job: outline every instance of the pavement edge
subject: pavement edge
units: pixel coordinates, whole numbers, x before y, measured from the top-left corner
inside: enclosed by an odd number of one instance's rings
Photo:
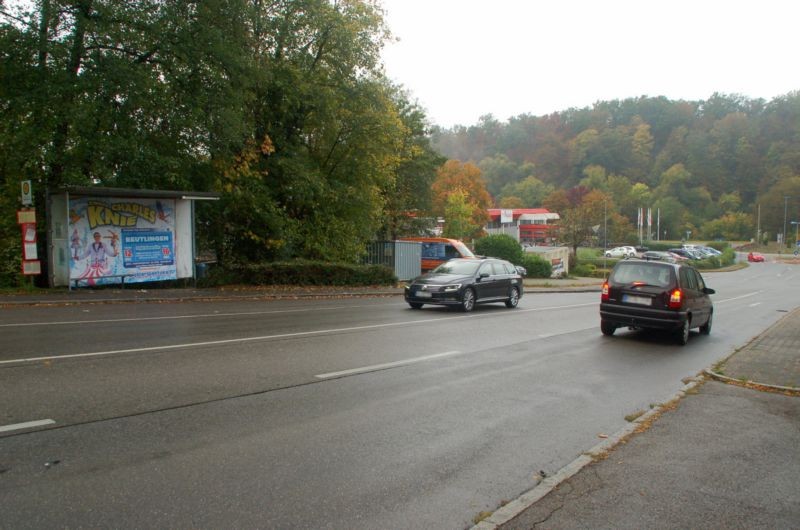
[[[703,382],[702,378],[697,378],[685,385],[662,404],[656,406],[640,416],[618,431],[583,453],[553,475],[544,479],[533,488],[525,492],[516,499],[506,504],[478,523],[471,527],[471,530],[493,530],[510,521],[532,506],[585,467],[612,450],[625,439],[636,432],[638,428],[666,410],[668,404],[681,399]]]

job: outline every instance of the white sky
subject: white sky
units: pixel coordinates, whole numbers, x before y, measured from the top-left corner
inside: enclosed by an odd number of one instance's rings
[[[425,109],[431,122],[445,127],[476,124],[480,115],[491,114],[500,121],[525,113],[539,116],[576,107],[587,107],[598,101],[643,96],[665,96],[670,99],[703,100],[716,92],[768,99],[800,89],[800,2],[793,0],[382,0],[388,26],[399,41],[386,46],[383,56],[387,77],[404,86]]]

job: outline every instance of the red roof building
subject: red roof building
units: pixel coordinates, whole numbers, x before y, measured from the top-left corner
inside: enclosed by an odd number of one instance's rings
[[[553,242],[556,236],[557,223],[561,219],[559,215],[543,208],[536,208],[532,209],[488,209],[490,220],[485,229],[487,233],[492,234],[504,233],[512,236],[522,244],[549,244]]]

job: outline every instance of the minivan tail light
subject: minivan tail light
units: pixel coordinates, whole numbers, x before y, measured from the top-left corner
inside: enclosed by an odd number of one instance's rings
[[[604,282],[602,287],[601,296],[601,301],[606,303],[609,299],[609,287],[608,282]]]
[[[669,309],[680,309],[682,305],[683,294],[680,289],[674,289],[670,294],[668,305]]]

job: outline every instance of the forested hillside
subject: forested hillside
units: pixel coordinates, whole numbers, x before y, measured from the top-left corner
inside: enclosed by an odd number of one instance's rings
[[[783,229],[785,207],[789,221],[800,219],[800,91],[767,102],[733,95],[714,94],[706,101],[672,101],[664,97],[649,97],[597,103],[591,108],[571,109],[545,116],[520,115],[503,123],[487,115],[475,126],[434,130],[433,146],[448,158],[477,164],[497,205],[509,207],[538,207],[553,202],[557,190],[601,191],[628,226],[636,226],[638,208],[651,208],[654,216],[660,210],[662,234],[677,239],[689,229],[698,238],[749,239],[756,236],[760,208],[760,228],[772,241]]]

